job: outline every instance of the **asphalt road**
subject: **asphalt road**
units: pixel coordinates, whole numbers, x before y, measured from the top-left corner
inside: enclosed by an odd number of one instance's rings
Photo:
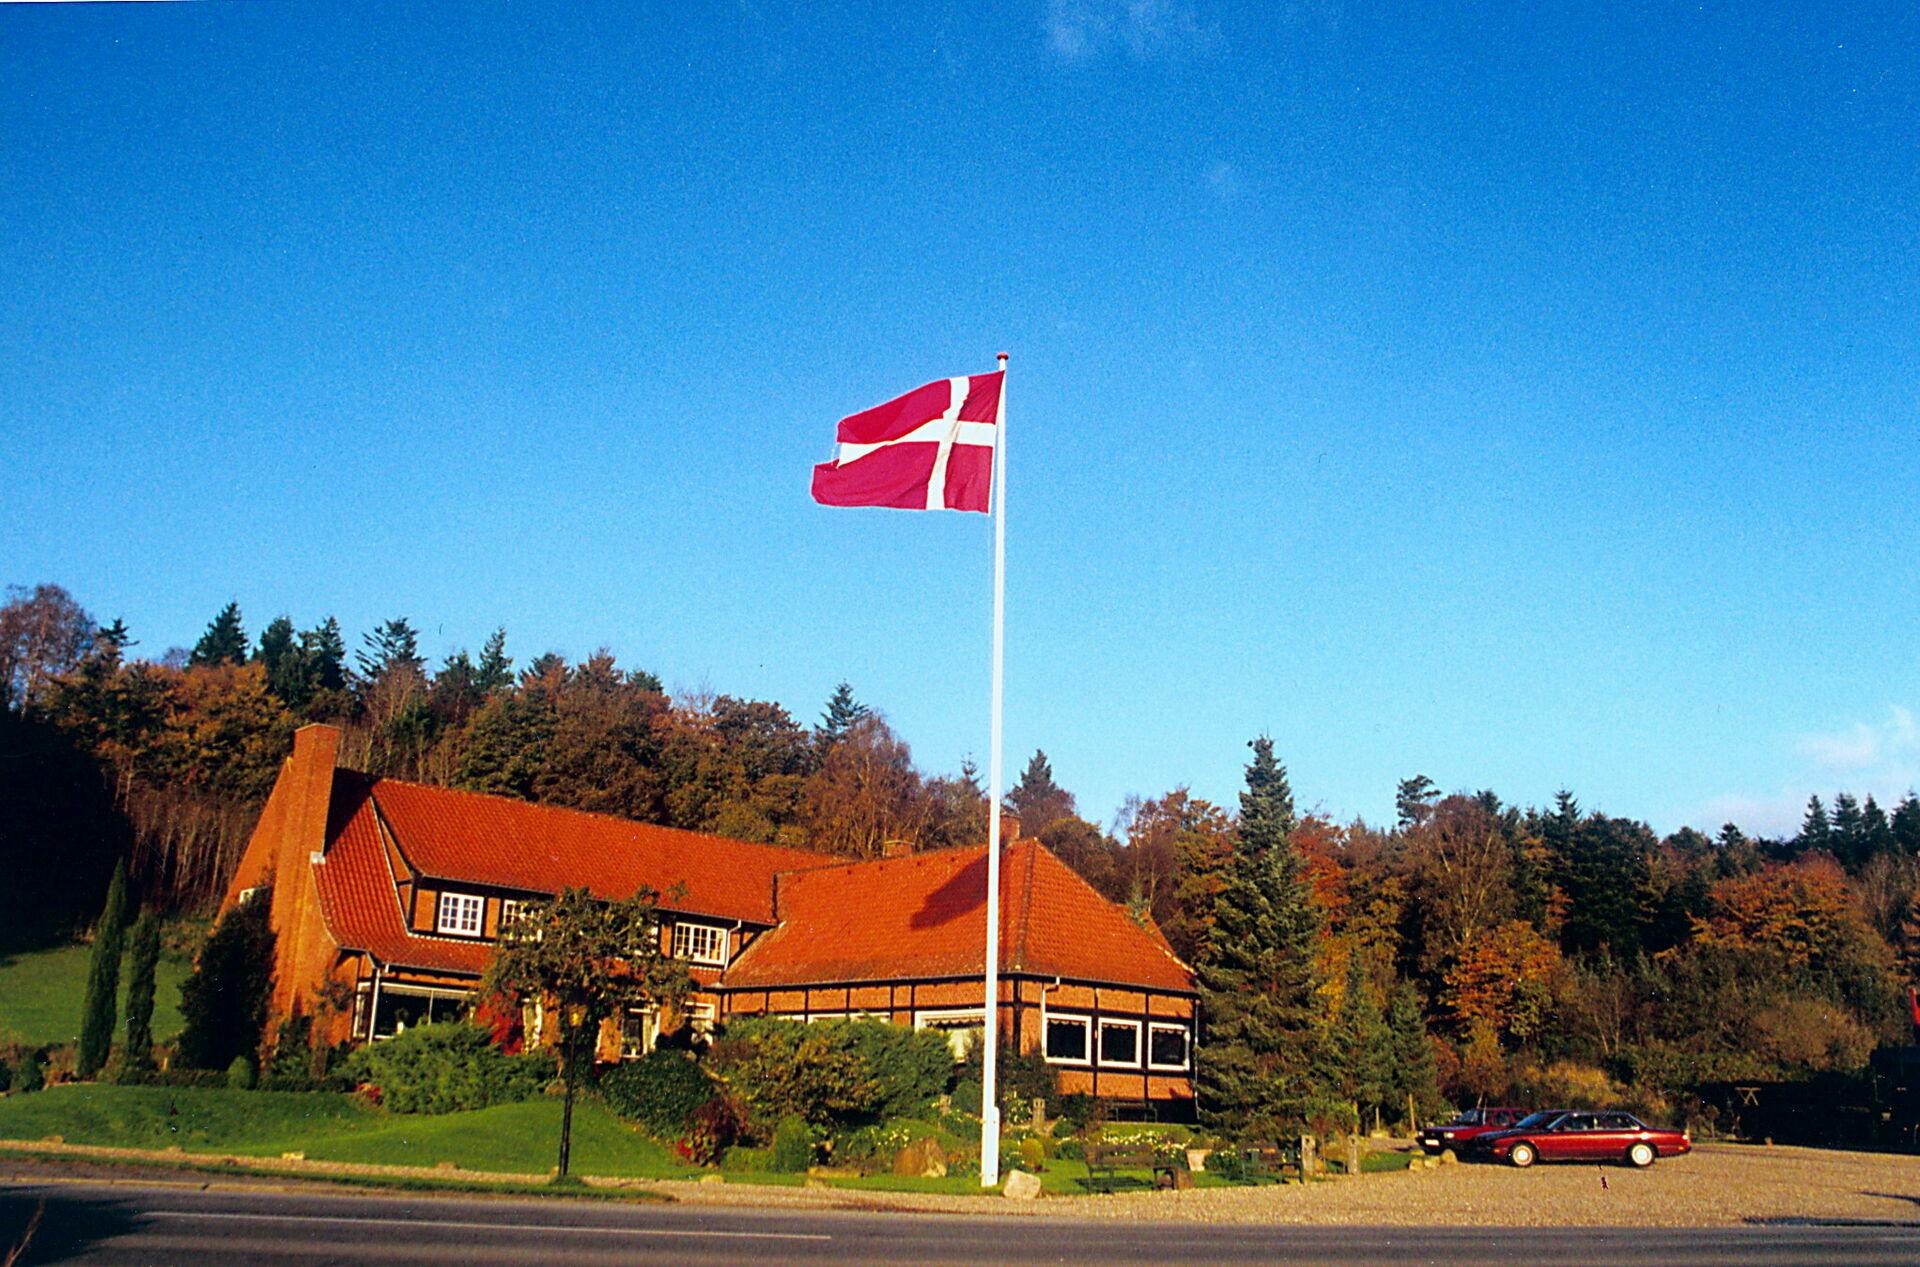
[[[1619,1263],[1700,1264],[1910,1264],[1920,1260],[1920,1224],[1669,1229],[1396,1228],[1155,1224],[1038,1218],[738,1209],[684,1206],[319,1194],[62,1182],[0,1186],[0,1259],[42,1201],[45,1213],[21,1264],[62,1263],[223,1265],[355,1263],[486,1264],[893,1263],[1093,1262],[1134,1263],[1336,1262],[1342,1264],[1572,1262],[1588,1267]]]

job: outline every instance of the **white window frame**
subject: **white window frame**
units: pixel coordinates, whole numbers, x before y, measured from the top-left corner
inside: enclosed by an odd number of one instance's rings
[[[1097,1040],[1096,1058],[1100,1067],[1138,1069],[1143,1066],[1145,1059],[1143,1026],[1140,1021],[1102,1017],[1094,1027]],[[1135,1060],[1130,1061],[1108,1060],[1106,1052],[1104,1031],[1110,1028],[1132,1030]]]
[[[718,1004],[713,1002],[688,1002],[683,1007],[684,1025],[691,1033],[695,1041],[710,1042],[718,1025],[719,1015]]]
[[[724,967],[727,961],[728,931],[727,927],[696,921],[677,920],[672,924],[671,935],[671,957],[699,965]],[[695,949],[695,934],[711,934],[715,948],[703,953]],[[682,937],[683,929],[687,934],[684,948]]]
[[[436,911],[435,930],[438,934],[467,937],[481,937],[484,929],[485,898],[478,895],[443,890],[438,896]],[[467,926],[469,914],[471,918],[471,927]]]
[[[1186,1072],[1191,1069],[1193,1054],[1193,1040],[1190,1028],[1183,1023],[1149,1023],[1143,1055],[1148,1069],[1154,1070]],[[1163,1064],[1152,1061],[1152,1034],[1157,1031],[1178,1032],[1182,1037],[1187,1059],[1178,1064]]]
[[[619,1028],[620,1048],[620,1057],[622,1061],[638,1059],[652,1051],[658,1042],[660,1034],[660,1019],[658,1010],[651,1007],[626,1009],[621,1015]],[[628,1025],[638,1021],[639,1035],[637,1048],[628,1048]]]
[[[984,1038],[986,1019],[984,1007],[969,1008],[917,1010],[914,1014],[914,1030],[933,1029],[947,1034],[949,1045],[957,1062],[966,1057],[965,1045],[968,1035],[977,1028]]]
[[[1049,1011],[1041,1037],[1041,1048],[1045,1061],[1050,1064],[1086,1067],[1093,1065],[1095,1056],[1093,1016]],[[1067,1025],[1076,1024],[1080,1026],[1085,1037],[1084,1052],[1084,1058],[1056,1057],[1049,1052],[1050,1027],[1055,1024]]]
[[[496,930],[498,934],[504,936],[510,927],[524,915],[528,902],[523,899],[501,899]]]

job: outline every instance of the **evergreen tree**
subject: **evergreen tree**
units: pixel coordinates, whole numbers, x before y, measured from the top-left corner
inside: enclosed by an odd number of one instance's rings
[[[1898,803],[1891,818],[1891,834],[1894,844],[1900,852],[1908,856],[1920,855],[1920,799],[1910,790]]]
[[[1747,838],[1738,826],[1731,822],[1726,822],[1723,826],[1717,838],[1718,845],[1724,850],[1735,850],[1747,844]]]
[[[134,924],[129,938],[124,1063],[128,1069],[143,1070],[152,1068],[153,1037],[151,1023],[155,1000],[157,962],[160,950],[159,922],[153,912],[145,910]]]
[[[1870,793],[1862,806],[1862,824],[1861,839],[1863,864],[1878,856],[1897,852],[1889,817]]]
[[[343,689],[346,681],[346,650],[338,621],[329,615],[314,629],[302,632],[300,639],[310,685],[313,690],[336,691]]]
[[[1303,859],[1288,839],[1296,821],[1285,771],[1274,758],[1270,739],[1253,740],[1254,760],[1247,768],[1234,858],[1215,903],[1214,929],[1197,972],[1205,1037],[1200,1045],[1199,1086],[1203,1113],[1214,1128],[1243,1137],[1272,1138],[1299,1122],[1324,1089],[1317,1084],[1314,947],[1320,920],[1310,900]]]
[[[1345,1098],[1355,1104],[1358,1116],[1355,1126],[1363,1127],[1372,1110],[1389,1107],[1394,1080],[1394,1039],[1376,1001],[1359,946],[1350,954],[1344,994],[1335,1023],[1333,1051],[1337,1059],[1336,1073]]]
[[[848,682],[842,681],[837,686],[815,731],[815,741],[822,752],[844,739],[854,725],[871,714],[871,709],[856,700]]]
[[[262,887],[222,916],[201,952],[191,975],[181,984],[181,1012],[185,1024],[177,1045],[180,1059],[187,1068],[227,1069],[237,1057],[255,1058],[260,1044],[271,990],[275,936],[269,924],[271,890]]]
[[[1842,864],[1850,869],[1856,869],[1864,859],[1864,828],[1862,811],[1858,802],[1852,794],[1844,791],[1837,794],[1833,805],[1829,833],[1829,847]]]
[[[264,670],[269,690],[284,704],[293,709],[304,707],[312,692],[305,655],[292,621],[285,615],[278,616],[263,630],[253,658]]]
[[[398,617],[384,622],[372,632],[363,636],[363,649],[354,656],[361,675],[370,681],[378,681],[402,666],[409,668],[416,674],[422,672],[425,662],[418,649],[418,634],[405,617]]]
[[[1054,781],[1050,763],[1044,751],[1036,750],[1017,785],[1005,796],[1005,807],[1019,817],[1022,835],[1036,837],[1055,821],[1078,813],[1074,797]]]
[[[123,619],[115,618],[112,622],[99,628],[94,641],[95,653],[106,658],[114,664],[118,664],[128,646],[137,645]]]
[[[1399,781],[1396,798],[1397,826],[1403,830],[1415,826],[1430,812],[1432,803],[1438,797],[1438,786],[1424,774]]]
[[[1802,851],[1827,850],[1831,844],[1831,829],[1826,810],[1818,794],[1810,797],[1802,828],[1794,844]]]
[[[1424,1017],[1418,990],[1409,982],[1397,982],[1391,993],[1387,1024],[1391,1037],[1392,1055],[1389,1094],[1395,1109],[1412,1099],[1416,1115],[1431,1111],[1439,1106],[1438,1074],[1436,1060]]]
[[[83,1017],[76,1058],[76,1074],[83,1079],[92,1078],[106,1064],[115,1027],[121,963],[125,946],[128,909],[126,864],[124,858],[116,861],[103,910],[95,933],[83,1006]]]
[[[495,630],[487,639],[475,670],[474,687],[484,696],[490,696],[512,685],[512,660],[505,654],[506,633],[503,627]]]
[[[190,666],[208,666],[224,664],[241,665],[248,659],[248,639],[243,626],[241,612],[236,602],[229,602],[216,616],[190,653],[188,661]]]

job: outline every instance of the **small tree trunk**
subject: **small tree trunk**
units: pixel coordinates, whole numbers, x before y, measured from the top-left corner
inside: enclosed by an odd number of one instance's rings
[[[574,1026],[563,1021],[562,1046],[563,1112],[558,1160],[558,1177],[565,1178],[569,1175],[571,1122],[575,1095],[575,1076],[577,1035]]]

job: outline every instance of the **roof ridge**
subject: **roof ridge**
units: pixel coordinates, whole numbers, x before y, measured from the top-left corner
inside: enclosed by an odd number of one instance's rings
[[[949,855],[965,854],[978,851],[984,855],[985,845],[973,845],[926,850],[902,856],[846,859],[838,859],[815,866],[784,868],[776,871],[775,875],[804,873],[812,874],[831,869],[850,869],[886,863],[894,864],[918,862],[924,860],[931,861]],[[831,855],[818,855],[822,857],[831,857]]]
[[[830,857],[802,847],[742,840],[719,834],[624,817],[614,814],[443,785],[379,775],[344,768],[339,772],[358,775],[369,780],[375,793],[381,784],[392,784],[436,794],[445,794],[513,806],[525,807],[544,812],[600,820],[623,826],[644,828],[690,837],[724,841],[729,844],[790,854]]]

